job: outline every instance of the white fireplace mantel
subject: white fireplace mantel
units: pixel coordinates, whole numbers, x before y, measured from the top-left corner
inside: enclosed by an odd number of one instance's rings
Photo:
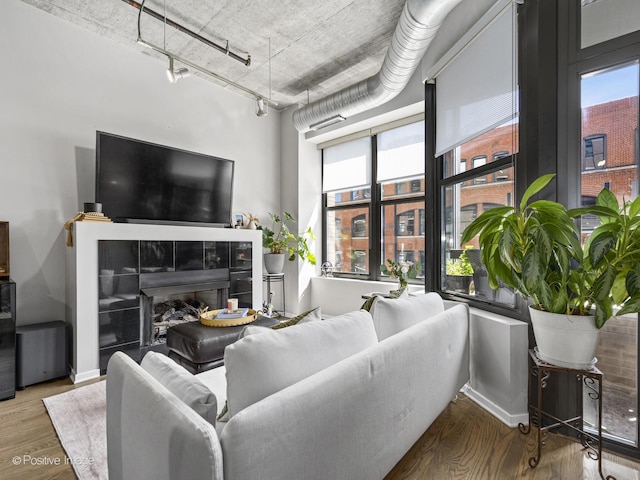
[[[73,351],[70,357],[71,378],[74,383],[82,382],[100,376],[99,359],[99,326],[98,303],[99,292],[98,277],[98,240],[196,241],[223,241],[252,242],[253,259],[252,266],[252,300],[254,309],[259,309],[262,305],[262,253],[261,232],[256,230],[215,228],[208,227],[96,222],[76,222],[73,231],[73,247],[69,247],[67,252],[66,285],[66,322],[71,326]]]

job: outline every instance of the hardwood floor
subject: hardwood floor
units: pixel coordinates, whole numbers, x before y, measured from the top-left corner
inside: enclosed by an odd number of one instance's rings
[[[549,435],[539,465],[531,470],[527,462],[534,450],[534,433],[522,436],[517,429],[509,428],[464,396],[460,396],[456,402],[452,402],[385,479],[388,480],[428,479],[432,480],[510,480],[519,478],[537,480],[594,480],[599,478],[597,463],[585,455],[580,444],[561,436]],[[0,402],[0,478],[4,480],[75,479],[71,465],[65,465],[65,455],[41,399],[92,383],[88,382],[75,387],[67,378],[32,386],[17,392],[16,399]],[[603,462],[603,474],[615,476],[619,480],[640,480],[640,463],[605,452]],[[13,457],[19,457],[21,465],[13,465]]]
[[[432,479],[461,480],[510,480],[519,478],[537,480],[599,480],[598,462],[587,457],[581,444],[563,436],[549,434],[538,465],[535,469],[529,467],[528,460],[535,450],[535,429],[528,435],[521,434],[517,428],[511,429],[469,399],[461,395],[457,401],[451,403],[384,480]],[[603,457],[603,473],[605,477],[612,475],[619,480],[640,480],[640,462],[604,452]]]
[[[98,379],[74,386],[68,378],[64,378],[30,386],[23,390],[16,392],[16,398],[0,402],[0,479],[7,480],[29,479],[27,480],[76,479],[72,466],[65,463],[66,456],[41,399],[96,382]],[[19,465],[14,464],[14,458],[19,459]]]

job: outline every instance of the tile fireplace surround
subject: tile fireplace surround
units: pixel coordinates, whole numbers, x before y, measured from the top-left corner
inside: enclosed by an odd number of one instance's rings
[[[124,223],[78,222],[74,226],[74,246],[67,249],[67,266],[66,321],[72,332],[72,343],[73,351],[70,356],[71,380],[76,383],[98,377],[100,373],[99,306],[100,289],[99,242],[106,240],[197,242],[251,242],[253,252],[262,252],[260,231],[190,226],[174,226]],[[262,305],[262,281],[252,281],[252,307],[256,309]],[[250,276],[254,279],[262,279],[262,266],[261,255],[254,253]]]

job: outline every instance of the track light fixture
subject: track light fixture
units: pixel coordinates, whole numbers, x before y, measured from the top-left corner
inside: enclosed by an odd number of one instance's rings
[[[268,116],[268,109],[269,101],[266,101],[262,96],[256,96],[256,115],[259,117]],[[269,100],[271,99],[271,50],[270,37],[269,40],[269,50],[268,54],[269,72]]]
[[[169,66],[167,70],[167,74],[168,80],[172,83],[176,83],[179,79],[188,77],[191,74],[187,68],[183,67],[174,70],[174,64],[173,66],[174,60],[172,56],[168,56],[169,60]]]
[[[258,97],[256,101],[256,114],[258,117],[267,116],[268,114],[268,105],[262,97]]]

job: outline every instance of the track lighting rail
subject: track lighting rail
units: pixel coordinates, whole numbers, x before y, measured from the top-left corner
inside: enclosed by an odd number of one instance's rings
[[[151,49],[168,57],[170,61],[170,70],[175,74],[173,70],[173,60],[177,60],[181,63],[199,71],[212,77],[245,93],[255,98],[258,103],[262,100],[263,104],[267,104],[277,108],[278,103],[273,101],[268,97],[241,85],[204,67],[190,61],[182,57],[175,53],[169,51],[164,48],[147,41],[142,38],[141,29],[141,16],[142,12],[147,10],[144,6],[145,0],[140,5],[137,24],[138,36],[137,41],[138,43]],[[171,83],[178,78],[170,78]],[[187,76],[181,73],[180,78]],[[128,3],[130,0],[122,0]]]
[[[176,29],[181,32],[186,34],[212,48],[217,50],[231,58],[240,62],[247,66],[251,66],[251,55],[246,54],[246,58],[230,50],[228,40],[225,46],[219,45],[216,43],[203,37],[195,32],[179,24],[165,16],[152,10],[147,7],[142,8],[144,3],[145,2],[140,3],[134,0],[121,0],[124,2],[132,6],[158,20]]]

